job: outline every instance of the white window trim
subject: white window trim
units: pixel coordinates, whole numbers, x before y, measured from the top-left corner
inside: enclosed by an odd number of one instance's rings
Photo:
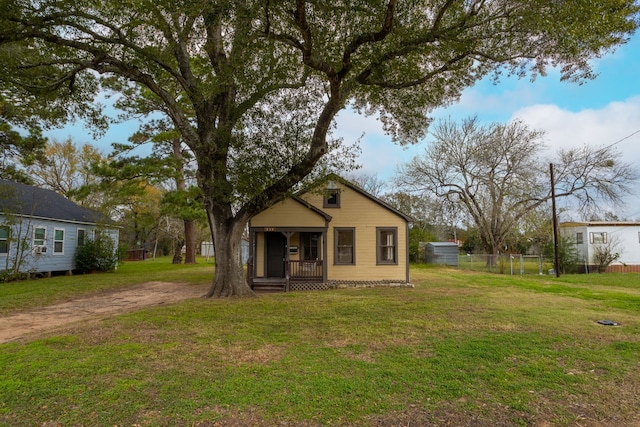
[[[65,243],[65,238],[66,230],[63,228],[54,228],[53,235],[52,253],[53,255],[62,256],[64,255]],[[58,231],[62,231],[63,235],[62,236],[62,240],[57,240],[56,237],[56,232]],[[58,243],[59,242],[63,243],[62,244],[62,251],[56,251],[56,243]]]
[[[46,246],[47,238],[47,228],[42,226],[34,226],[33,231],[32,246]],[[36,231],[40,229],[44,230],[44,235],[43,239],[37,239],[38,240],[42,240],[42,244],[36,244],[36,243]]]
[[[592,244],[607,244],[608,240],[607,232],[590,232],[589,235],[589,243]],[[600,242],[596,242],[595,235],[598,235],[602,237],[602,241]]]
[[[83,245],[86,243],[89,236],[86,228],[77,228],[76,233],[76,247],[80,247],[80,241],[79,237],[80,231],[83,231],[84,233],[84,238],[82,243]]]
[[[0,241],[4,240],[5,241],[6,241],[7,248],[7,252],[5,253],[0,253],[0,257],[7,257],[11,251],[11,227],[8,225],[4,224],[0,224],[0,227],[8,229],[7,230],[7,237],[5,238],[0,238]]]

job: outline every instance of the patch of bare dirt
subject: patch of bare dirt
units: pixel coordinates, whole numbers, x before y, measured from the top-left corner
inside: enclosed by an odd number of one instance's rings
[[[148,307],[171,303],[203,296],[206,292],[207,286],[197,286],[179,283],[161,282],[150,282],[124,289],[102,292],[56,304],[28,310],[6,316],[0,317],[0,343],[19,340],[31,335],[76,322],[103,318]]]

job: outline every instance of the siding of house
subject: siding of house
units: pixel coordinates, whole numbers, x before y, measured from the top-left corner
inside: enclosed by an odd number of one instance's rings
[[[26,242],[27,248],[23,253],[22,272],[34,272],[41,273],[70,271],[75,269],[75,257],[78,243],[78,229],[85,230],[85,238],[90,239],[97,226],[91,224],[85,224],[45,219],[24,217],[15,215],[8,217],[0,214],[0,224],[11,226],[11,237],[9,241],[9,252],[0,256],[0,270],[5,270],[11,267],[17,258],[18,247],[21,242]],[[39,254],[34,253],[33,246],[35,228],[45,228],[45,242],[46,252]],[[55,230],[63,230],[64,234],[62,242],[62,253],[54,253],[54,240]],[[108,233],[117,246],[118,240],[118,231],[114,229],[101,231]]]
[[[305,200],[321,209],[332,217],[328,234],[327,250],[328,281],[372,281],[391,280],[401,282],[407,282],[407,242],[406,221],[400,216],[357,191],[339,182],[337,186],[340,191],[340,207],[336,208],[323,207],[323,195],[310,193],[300,196]],[[355,228],[355,265],[335,265],[334,260],[334,228]],[[397,229],[397,264],[387,265],[378,265],[376,261],[377,241],[377,231],[380,227]]]
[[[251,227],[325,227],[325,219],[308,207],[303,206],[302,204],[291,199],[285,199],[285,200],[258,214],[251,219]],[[321,201],[320,206],[323,206]]]

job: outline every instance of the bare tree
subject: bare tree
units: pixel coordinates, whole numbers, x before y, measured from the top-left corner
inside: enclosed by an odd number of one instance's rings
[[[621,255],[619,247],[620,245],[618,240],[612,237],[606,242],[595,244],[593,250],[592,257],[592,261],[597,267],[599,273],[605,272],[608,266],[615,261],[620,258]]]
[[[551,190],[548,174],[548,163],[538,156],[542,147],[542,132],[529,129],[523,122],[516,121],[506,124],[492,124],[483,127],[475,117],[466,119],[459,124],[449,119],[438,123],[433,130],[434,140],[421,155],[399,169],[396,181],[415,192],[433,194],[447,202],[461,205],[476,227],[485,249],[495,255],[502,250],[509,234],[521,227],[526,216],[550,200]],[[618,204],[636,175],[631,166],[621,161],[620,156],[612,147],[597,148],[586,146],[578,149],[561,150],[557,161],[556,196],[577,199],[583,208],[597,208],[596,199]]]
[[[353,172],[345,177],[351,182],[368,193],[376,197],[380,198],[384,194],[386,187],[387,183],[383,180],[379,178],[377,174],[373,173],[359,172]]]
[[[105,159],[97,148],[87,144],[78,147],[70,137],[63,142],[53,140],[47,142],[45,149],[45,156],[41,159],[28,166],[27,170],[37,186],[49,189],[87,207],[100,207],[100,194],[96,192],[81,194],[82,186],[91,186],[95,189],[99,179],[93,171],[93,165],[103,163]]]

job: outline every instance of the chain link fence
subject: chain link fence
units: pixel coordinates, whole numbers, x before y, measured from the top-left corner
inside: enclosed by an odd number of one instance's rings
[[[458,257],[458,268],[467,270],[493,272],[494,273],[516,275],[526,275],[535,274],[539,275],[548,274],[553,274],[553,262],[540,255],[527,255],[513,254],[499,255],[477,254],[465,254]]]

